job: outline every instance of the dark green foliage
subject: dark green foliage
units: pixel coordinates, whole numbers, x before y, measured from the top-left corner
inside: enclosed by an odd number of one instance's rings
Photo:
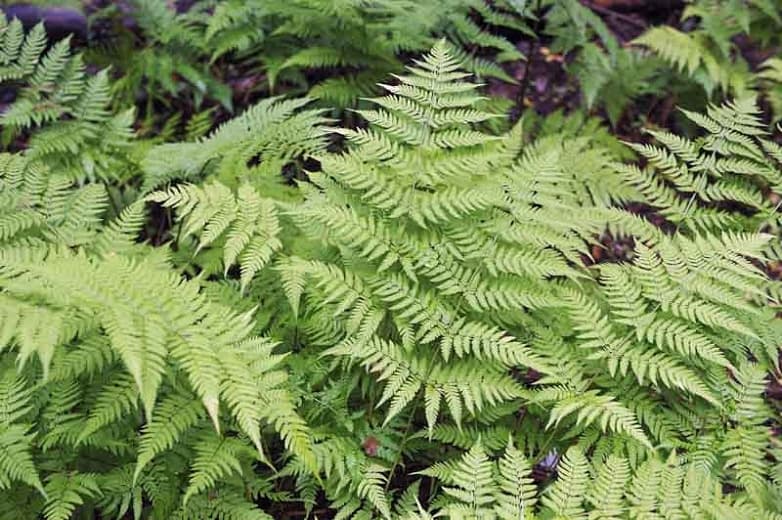
[[[648,49],[665,61],[671,69],[688,78],[701,87],[708,97],[713,97],[716,93],[738,97],[743,97],[759,91],[772,103],[776,119],[780,117],[782,78],[778,75],[779,59],[773,56],[756,68],[745,58],[745,54],[736,43],[739,36],[748,36],[769,46],[780,45],[779,33],[782,26],[782,9],[778,2],[766,0],[750,0],[746,2],[735,0],[694,0],[681,12],[681,20],[694,22],[695,28],[687,31],[664,25],[651,28],[636,39],[635,43]],[[682,81],[673,82],[676,88],[682,89]]]
[[[205,37],[213,51],[212,60],[233,52],[256,62],[265,75],[270,89],[274,92],[280,84],[290,83],[302,86],[314,97],[331,106],[351,106],[362,96],[368,96],[377,92],[376,84],[386,79],[390,73],[401,72],[403,63],[398,56],[402,53],[417,54],[429,48],[438,36],[448,35],[454,43],[455,52],[466,59],[472,71],[482,76],[511,80],[496,63],[520,58],[521,54],[509,41],[490,32],[487,27],[524,29],[523,23],[513,17],[504,2],[496,2],[493,8],[480,0],[448,0],[440,2],[392,1],[367,2],[360,0],[303,0],[283,1],[252,0],[223,2],[215,7],[214,15],[206,20]],[[313,81],[313,71],[325,71],[326,79]],[[474,17],[472,13],[479,13],[480,21]]]
[[[188,12],[178,13],[169,3],[150,0],[130,0],[129,5],[134,11],[134,20],[142,38],[123,25],[121,18],[121,7],[114,2],[92,17],[97,23],[109,24],[115,33],[108,38],[96,42],[87,57],[93,61],[118,68],[121,76],[113,85],[116,101],[123,104],[134,103],[138,95],[143,94],[146,98],[145,102],[146,118],[154,117],[154,103],[168,104],[180,97],[191,97],[196,105],[201,105],[205,98],[216,100],[228,109],[232,108],[231,91],[221,78],[217,77],[203,58],[209,54],[210,47],[205,39],[201,25],[203,19],[208,16],[204,6],[199,5]]]

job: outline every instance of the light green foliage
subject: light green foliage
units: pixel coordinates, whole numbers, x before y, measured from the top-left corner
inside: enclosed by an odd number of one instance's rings
[[[31,441],[33,435],[28,432],[31,426],[17,422],[28,413],[32,393],[27,387],[26,381],[14,373],[10,367],[4,367],[0,384],[0,489],[8,489],[16,480],[34,487],[43,493],[43,486],[34,465],[31,454]]]
[[[266,518],[247,497],[243,478],[258,460],[268,465],[278,462],[281,452],[268,453],[265,444],[273,431],[283,451],[311,470],[314,462],[309,428],[297,413],[276,341],[256,335],[252,313],[235,311],[209,295],[196,281],[183,279],[165,252],[136,242],[146,218],[143,200],[128,204],[114,220],[107,215],[108,197],[105,173],[84,176],[85,165],[68,162],[99,148],[99,138],[112,139],[109,134],[79,133],[76,128],[114,118],[107,109],[109,98],[99,96],[95,113],[74,108],[95,85],[108,84],[105,73],[87,78],[77,58],[68,58],[67,43],[53,47],[45,57],[24,50],[33,43],[42,49],[45,42],[39,27],[22,39],[22,64],[29,69],[15,76],[29,88],[3,115],[7,118],[20,113],[25,102],[38,103],[32,93],[45,92],[55,86],[74,90],[49,117],[20,123],[20,129],[32,132],[27,150],[0,155],[0,452],[0,485],[5,499],[0,517],[62,519],[85,514],[113,517],[158,518],[177,517]],[[74,144],[56,153],[42,152],[35,139],[50,141],[53,132],[63,132]],[[36,76],[74,69],[74,85],[40,83]],[[222,499],[215,504],[202,498],[218,487]],[[22,30],[17,21],[4,28],[8,31]],[[271,482],[268,472],[257,481]]]
[[[159,192],[150,196],[149,200],[160,202],[164,205],[178,208],[180,219],[187,219],[182,228],[182,237],[197,233],[201,234],[197,250],[210,245],[220,238],[224,238],[223,253],[224,274],[237,260],[241,268],[241,284],[243,288],[247,286],[255,274],[269,263],[274,255],[283,245],[279,239],[280,227],[278,219],[278,211],[274,201],[261,197],[251,185],[244,184],[239,188],[236,196],[225,186],[216,182],[202,189],[196,186],[175,187],[167,192]]]
[[[708,230],[765,230],[777,234],[779,229],[778,207],[766,193],[782,191],[782,148],[769,137],[769,132],[761,121],[758,108],[753,98],[744,98],[718,106],[710,106],[705,114],[682,111],[705,135],[692,140],[665,131],[649,130],[658,144],[651,145],[631,144],[633,148],[648,161],[647,168],[641,169],[634,165],[620,166],[620,175],[639,190],[643,201],[659,209],[660,213],[680,227],[686,227],[696,232]],[[750,210],[749,216],[719,208],[726,203],[737,204]]]
[[[443,495],[434,501],[439,504],[435,518],[516,520],[521,519],[567,519],[602,520],[632,518],[691,518],[714,519],[749,517],[760,518],[763,513],[755,506],[724,494],[709,470],[684,462],[673,454],[666,460],[651,458],[631,470],[631,462],[615,454],[590,462],[578,447],[570,448],[559,460],[557,481],[541,492],[540,506],[536,506],[536,490],[531,481],[529,465],[513,446],[509,445],[499,460],[491,460],[478,443],[455,464],[434,466],[422,472],[443,482]],[[409,518],[426,518],[428,513],[411,511]],[[517,492],[510,508],[508,490]],[[512,463],[513,475],[504,471]],[[773,513],[763,518],[778,518]]]
[[[117,425],[146,420],[149,424],[141,438],[136,478],[142,477],[145,466],[180,440],[184,431],[198,428],[214,438],[208,442],[222,442],[217,435],[238,428],[257,449],[241,444],[245,459],[253,453],[265,461],[259,428],[265,423],[280,432],[286,446],[301,455],[305,464],[312,463],[307,428],[294,411],[292,400],[285,388],[285,373],[275,369],[281,358],[270,353],[275,343],[246,335],[252,325],[249,316],[236,314],[207,300],[195,285],[183,281],[159,260],[134,261],[114,255],[104,258],[58,253],[24,253],[15,248],[3,254],[2,284],[4,289],[2,307],[5,341],[17,346],[11,352],[18,361],[42,379],[42,383],[56,386],[78,381],[85,371],[111,372],[114,376],[67,407],[79,411],[51,432],[53,445],[73,449],[105,445],[105,449],[120,441]],[[214,485],[219,477],[229,475],[224,457],[212,454],[209,445],[196,444],[192,475],[183,500]],[[157,403],[161,393],[179,399],[183,406],[174,411],[183,418],[168,417],[165,428],[156,421]],[[80,337],[93,338],[104,347],[93,354],[81,347]],[[179,396],[190,387],[202,405],[197,410]],[[174,366],[183,372],[179,389],[167,386]],[[116,454],[129,462],[134,458],[132,445],[127,445]],[[71,365],[79,358],[89,355],[107,357],[106,361],[78,360],[88,366]],[[63,490],[60,507],[65,508],[72,494]],[[156,295],[164,290],[172,298],[164,303]],[[164,399],[162,414],[174,413]],[[229,466],[241,472],[237,458]],[[207,414],[218,434],[209,429]],[[228,410],[220,420],[220,409],[224,406]],[[51,513],[53,519],[63,513]],[[40,362],[32,363],[33,354]]]
[[[344,315],[344,341],[327,352],[357,358],[388,382],[380,402],[390,401],[389,418],[402,411],[418,392],[423,391],[430,427],[445,404],[454,420],[459,422],[464,411],[473,414],[483,407],[519,396],[520,388],[502,376],[502,367],[518,364],[538,366],[527,347],[489,323],[482,323],[459,309],[464,305],[478,313],[510,307],[517,302],[538,307],[536,286],[549,275],[574,276],[555,250],[535,251],[531,245],[518,247],[491,239],[488,231],[508,222],[494,209],[508,204],[503,185],[482,174],[492,165],[497,170],[512,159],[517,133],[501,139],[468,129],[461,120],[483,121],[491,116],[470,107],[478,100],[472,84],[459,82],[458,64],[441,45],[396,86],[388,86],[391,95],[375,100],[381,109],[359,112],[376,124],[365,130],[341,131],[356,147],[345,153],[321,158],[322,172],[310,176],[318,191],[311,190],[306,202],[291,216],[304,231],[338,249],[349,272],[340,267],[298,261],[284,264],[283,270],[313,279],[326,291],[307,294],[308,300],[336,316]],[[460,233],[458,224],[478,214],[497,215],[482,228]],[[398,332],[388,339],[377,338],[377,330],[387,313]],[[432,360],[452,360],[448,365]]]
[[[20,155],[2,154],[0,158],[0,177],[3,206],[0,210],[0,238],[5,242],[24,242],[28,239],[43,235],[47,240],[65,245],[83,244],[94,238],[96,229],[106,205],[106,191],[100,184],[89,184],[79,188],[72,187],[72,182],[67,176],[51,174],[51,170],[39,161],[32,161]]]
[[[305,158],[323,149],[325,145],[323,125],[326,121],[317,110],[296,111],[308,103],[308,99],[286,100],[268,98],[251,107],[239,116],[222,125],[208,135],[191,142],[160,144],[150,149],[141,163],[146,176],[142,190],[147,191],[171,180],[183,178],[193,178],[200,174],[211,173],[219,180],[232,185],[252,177],[266,178],[266,187],[270,182],[268,178],[276,175],[285,164],[299,158]],[[252,160],[257,160],[258,164],[253,167]]]
[[[320,166],[301,187],[304,203],[282,206],[283,234],[300,233],[323,246],[288,256],[283,250],[273,269],[295,315],[295,337],[315,355],[344,360],[330,369],[334,384],[316,383],[300,393],[321,411],[304,412],[314,421],[333,418],[314,448],[327,495],[341,515],[388,514],[389,495],[383,491],[405,445],[411,421],[422,421],[415,438],[465,448],[481,441],[497,450],[511,434],[525,449],[510,449],[496,470],[484,450],[473,450],[462,463],[437,466],[426,475],[445,479],[440,513],[455,518],[512,517],[522,501],[532,516],[539,496],[531,490],[527,474],[511,471],[529,455],[541,457],[551,448],[566,450],[557,482],[540,495],[542,518],[620,517],[629,506],[642,511],[680,507],[657,495],[657,478],[669,471],[656,465],[659,452],[674,449],[702,465],[701,428],[709,426],[711,459],[701,478],[735,482],[758,508],[770,487],[760,461],[770,452],[769,437],[749,425],[739,428],[723,411],[744,405],[742,389],[755,397],[762,392],[744,359],[748,352],[763,367],[776,365],[774,313],[760,305],[772,285],[750,260],[765,258],[771,237],[751,229],[764,217],[742,218],[727,212],[724,220],[687,220],[700,209],[663,212],[679,224],[673,237],[617,206],[620,202],[643,199],[647,192],[625,169],[600,182],[596,177],[613,171],[611,150],[595,143],[568,140],[565,128],[524,148],[520,127],[500,136],[479,132],[475,125],[493,116],[474,107],[481,99],[443,43],[391,85],[382,85],[389,95],[371,99],[376,107],[357,111],[371,124],[365,128],[336,130],[349,141],[345,152],[317,154]],[[776,148],[763,138],[750,103],[739,102],[691,117],[713,134],[694,144],[673,135],[659,137],[685,160],[716,164],[726,182],[742,164],[749,174],[776,187],[770,157]],[[233,258],[233,248],[213,240],[239,226],[238,196],[223,185],[175,188],[152,198],[181,208],[185,235],[194,230],[226,258]],[[636,239],[633,259],[620,263],[580,267],[591,237],[605,228]],[[382,466],[345,447],[356,431],[368,427],[396,447],[377,456]],[[353,393],[367,387],[379,416],[363,423],[350,413]],[[578,150],[594,154],[594,170],[579,168],[567,158]],[[543,376],[530,389],[508,370],[533,369]],[[299,462],[286,467],[304,490],[313,485]],[[670,165],[652,179],[681,174]],[[597,462],[595,490],[587,454]],[[693,194],[711,193],[704,184],[689,187]],[[256,281],[240,282],[251,295]],[[637,148],[653,162],[652,148]],[[413,503],[411,518],[425,514]],[[628,486],[631,469],[641,475]],[[513,418],[517,408],[524,408],[523,419]],[[314,377],[303,365],[300,378]],[[255,276],[269,280],[263,268]]]
[[[386,94],[368,99],[352,115],[363,123],[337,128],[305,99],[267,98],[209,133],[198,115],[187,142],[130,142],[134,158],[122,160],[132,175],[115,183],[104,173],[88,176],[73,160],[96,145],[92,135],[73,133],[74,149],[42,155],[34,140],[56,126],[91,118],[66,108],[17,129],[31,136],[28,147],[0,155],[0,493],[0,518],[267,519],[294,515],[346,519],[477,519],[780,518],[780,454],[769,428],[779,417],[764,399],[769,373],[777,373],[779,328],[772,305],[782,293],[761,267],[777,254],[778,214],[767,193],[779,191],[781,150],[767,135],[749,98],[686,115],[705,135],[691,139],[655,130],[655,144],[623,148],[590,118],[557,115],[539,124],[524,121],[501,133],[455,47],[444,40],[376,87]],[[628,256],[595,263],[599,234],[630,241]],[[34,30],[26,38],[12,22],[4,28],[4,47],[41,46]],[[280,185],[281,171],[292,162],[311,171],[293,188]],[[571,5],[585,38],[604,37],[601,25]],[[667,220],[661,226],[627,210],[628,202],[645,203]],[[368,3],[347,1],[335,18],[373,13]],[[47,67],[40,51],[31,52],[19,68]],[[456,1],[447,26],[467,33]],[[100,96],[100,121],[113,119],[110,98]],[[282,24],[279,34],[303,38],[300,27]],[[292,1],[284,8],[325,8],[319,3]],[[163,229],[149,230],[150,213],[159,213]],[[645,168],[626,165],[633,152],[646,161]],[[99,74],[79,81],[82,87],[109,77]],[[313,65],[302,53],[290,68]],[[479,31],[486,47],[505,48]],[[497,14],[484,6],[475,10],[487,19]],[[62,51],[61,67],[78,61]],[[17,77],[26,86],[35,79],[27,72]],[[539,128],[539,139],[526,134],[524,128]]]

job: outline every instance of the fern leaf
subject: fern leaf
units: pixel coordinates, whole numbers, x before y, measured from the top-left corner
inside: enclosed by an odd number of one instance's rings
[[[572,446],[564,455],[558,465],[559,478],[554,485],[547,489],[541,499],[541,503],[555,515],[565,518],[586,518],[583,503],[587,488],[589,476],[589,464],[581,449]]]

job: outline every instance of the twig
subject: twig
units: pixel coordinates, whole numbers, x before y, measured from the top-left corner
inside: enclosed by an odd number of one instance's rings
[[[624,14],[602,6],[594,4],[587,0],[582,0],[582,3],[587,7],[592,10],[605,15],[613,17],[635,26],[641,29],[645,29],[648,27],[645,22]]]
[[[309,513],[304,510],[299,510],[285,511],[281,513],[282,518],[286,518],[300,517],[298,516],[305,517],[309,514],[314,514],[316,515],[329,513],[331,510],[327,508],[323,508],[314,510]]]
[[[524,77],[516,99],[517,114],[515,119],[519,119],[525,107],[524,100],[529,86],[530,80],[531,65],[537,52],[540,39],[539,34],[542,28],[543,16],[541,16],[541,0],[537,0],[536,6],[534,12],[537,18],[534,30],[535,38],[532,43],[525,64],[524,73]]]

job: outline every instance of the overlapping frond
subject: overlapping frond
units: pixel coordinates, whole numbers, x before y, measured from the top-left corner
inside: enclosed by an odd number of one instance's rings
[[[296,158],[306,158],[321,151],[325,146],[323,125],[327,120],[322,116],[321,111],[312,109],[299,110],[311,101],[305,98],[287,100],[271,97],[254,105],[237,117],[223,124],[207,136],[195,142],[169,143],[158,145],[147,153],[141,165],[146,174],[143,190],[149,191],[173,179],[193,179],[210,164],[216,169],[217,177],[231,183],[245,178],[252,169],[261,174],[278,174],[283,165]],[[258,167],[247,166],[255,161],[259,163]]]

